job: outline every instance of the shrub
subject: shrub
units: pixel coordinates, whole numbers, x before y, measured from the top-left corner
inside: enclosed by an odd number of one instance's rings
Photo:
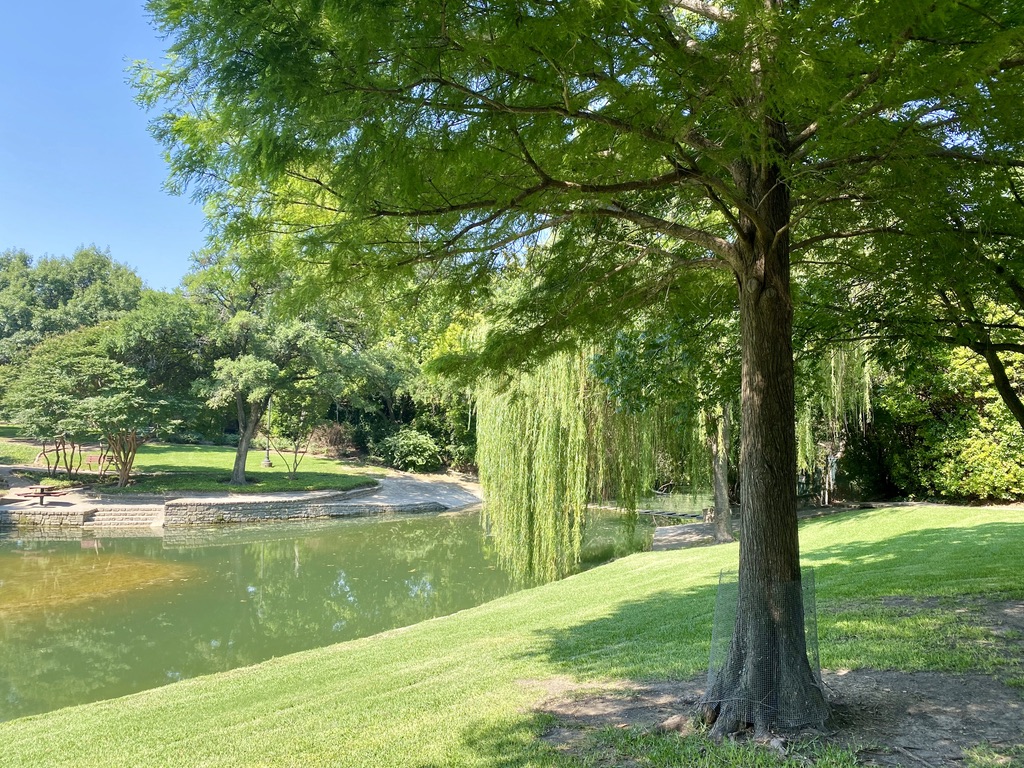
[[[383,458],[391,465],[402,470],[418,472],[423,472],[436,469],[441,466],[440,451],[434,439],[429,435],[413,428],[402,428],[396,433],[386,438],[381,445]]]

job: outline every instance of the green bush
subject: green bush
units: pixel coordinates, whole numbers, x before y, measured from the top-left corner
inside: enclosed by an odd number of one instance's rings
[[[381,446],[383,458],[391,465],[402,470],[420,472],[435,470],[441,466],[440,449],[431,436],[413,428],[403,428],[383,441]]]
[[[842,464],[848,483],[861,489],[863,496],[901,496],[974,501],[1010,501],[1024,498],[1024,434],[992,387],[990,374],[981,359],[964,350],[938,350],[903,373],[888,372],[875,386],[872,424],[863,433],[851,435]]]

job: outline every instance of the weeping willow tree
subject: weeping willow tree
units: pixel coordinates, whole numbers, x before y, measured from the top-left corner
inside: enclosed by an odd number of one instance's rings
[[[558,352],[529,372],[503,377],[489,377],[480,384],[477,395],[478,464],[486,502],[484,511],[502,561],[515,577],[524,581],[542,581],[565,576],[578,562],[584,535],[586,507],[593,501],[614,498],[635,513],[636,498],[653,486],[658,419],[651,413],[628,414],[616,408],[608,390],[592,372],[590,351]]]
[[[808,491],[816,491],[819,503],[829,505],[835,493],[837,463],[845,447],[846,435],[851,425],[864,425],[871,419],[871,365],[863,344],[853,343],[833,346],[823,355],[812,362],[809,374],[805,379],[806,392],[798,413],[797,434],[797,456],[798,470],[802,483]]]

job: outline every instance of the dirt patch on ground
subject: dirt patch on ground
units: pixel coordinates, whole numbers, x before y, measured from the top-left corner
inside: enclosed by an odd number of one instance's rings
[[[1024,753],[1024,691],[990,675],[864,670],[823,671],[822,676],[833,712],[824,732],[803,735],[856,751],[862,765],[911,768],[961,766],[974,750],[984,749],[986,766],[1021,766]],[[624,682],[612,685],[577,684],[564,678],[543,682],[546,697],[537,709],[556,718],[556,724],[543,736],[548,743],[570,753],[581,749],[591,731],[606,727],[672,730],[688,735],[696,730],[689,716],[704,690],[704,676],[687,681],[646,683]],[[1024,627],[1024,602],[972,604],[996,637],[1006,637],[1008,649],[1019,648]]]
[[[823,674],[823,679],[831,693],[832,717],[829,723],[830,738],[833,742],[857,750],[863,764],[881,766],[962,766],[966,751],[982,746],[1004,755],[1024,745],[1024,701],[1019,692],[986,675],[955,675],[929,672],[909,673],[869,670]]]

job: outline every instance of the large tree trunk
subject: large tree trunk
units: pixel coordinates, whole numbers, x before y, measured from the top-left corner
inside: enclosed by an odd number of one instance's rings
[[[789,249],[790,198],[785,182],[777,168],[739,167],[736,180],[746,188],[760,216],[759,228],[750,223],[736,277],[739,285],[742,360],[741,505],[743,520],[736,619],[728,652],[720,669],[712,669],[702,708],[706,721],[713,722],[712,735],[717,738],[752,725],[759,735],[772,730],[823,724],[828,714],[827,704],[807,658],[802,595],[796,505],[796,448]]]
[[[730,444],[730,429],[729,406],[724,404],[715,408],[708,425],[709,441],[712,463],[714,505],[711,520],[715,527],[715,540],[720,543],[733,541],[731,508],[728,492],[728,475]]]

